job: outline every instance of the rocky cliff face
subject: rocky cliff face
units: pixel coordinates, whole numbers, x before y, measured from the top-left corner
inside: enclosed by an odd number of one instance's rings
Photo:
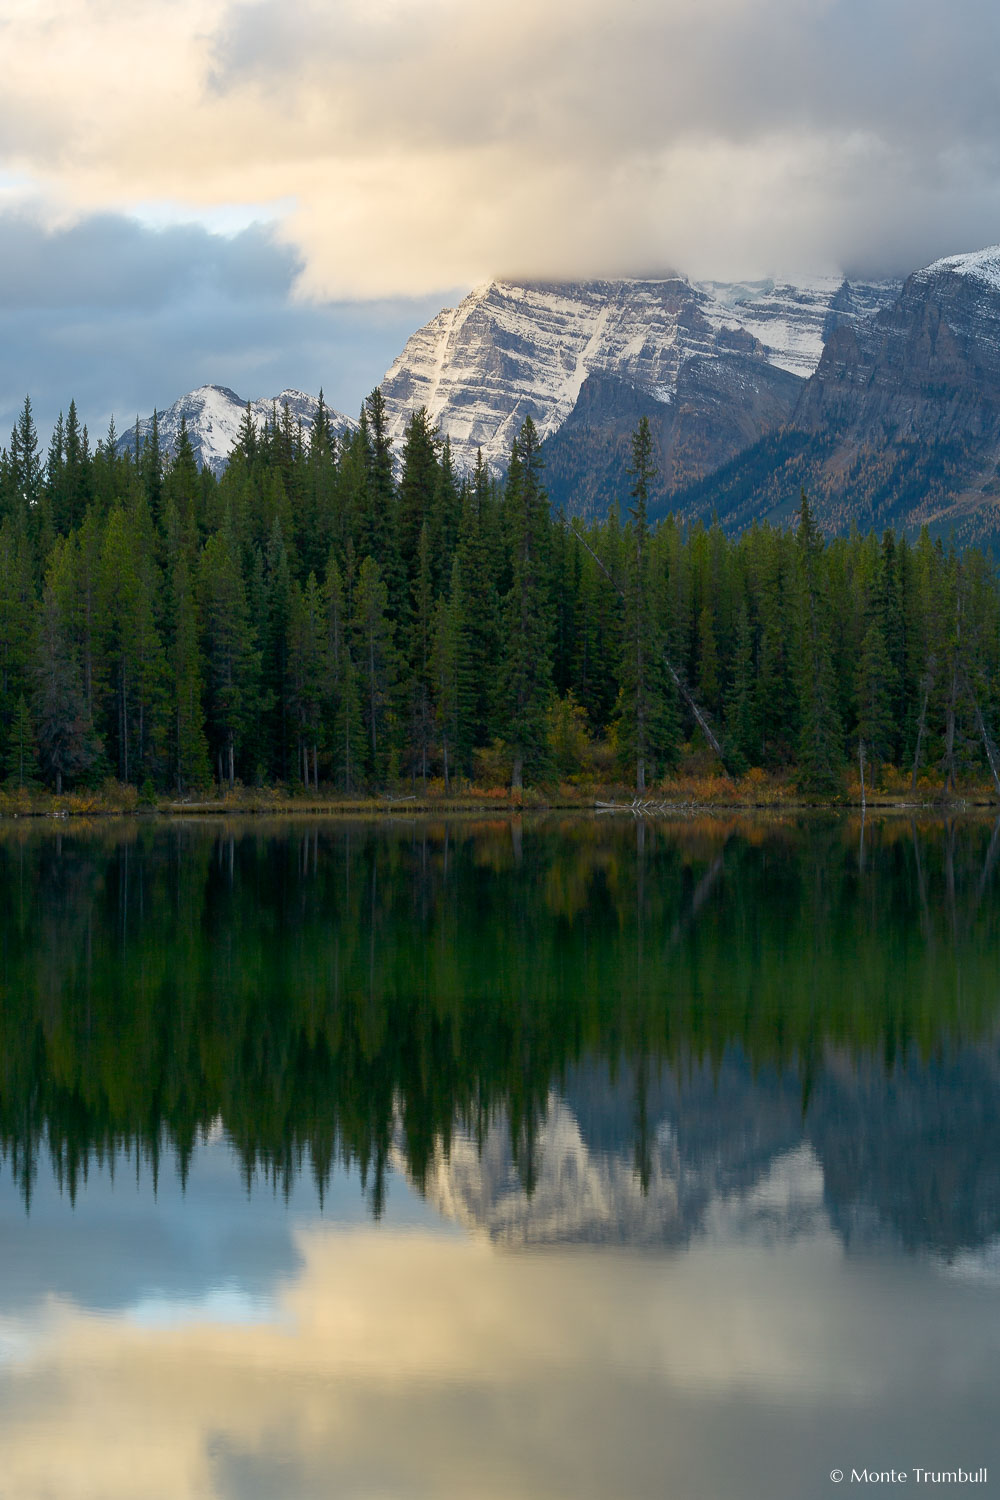
[[[167,409],[157,414],[160,445],[167,456],[175,455],[183,419],[198,467],[208,467],[217,475],[223,471],[246,413],[247,402],[229,388],[209,384],[180,397]],[[280,418],[286,403],[294,426],[301,422],[304,430],[311,428],[318,409],[318,398],[287,388],[274,398],[259,398],[250,403],[253,418],[258,429],[276,413]],[[356,422],[340,413],[327,409],[334,431],[356,427]],[[137,430],[134,425],[118,439],[118,452],[134,451]],[[152,431],[152,416],[138,421],[139,442],[143,443]]]
[[[627,280],[564,284],[493,282],[474,291],[455,309],[446,310],[412,337],[382,384],[394,439],[401,439],[410,413],[422,404],[449,439],[458,468],[471,468],[478,448],[489,463],[501,467],[524,417],[530,414],[544,439],[554,434],[575,414],[577,432],[600,432],[614,446],[638,399],[643,411],[658,412],[662,454],[676,483],[704,472],[788,416],[802,378],[816,367],[829,318],[853,320],[893,295],[896,284],[873,284],[853,292],[834,277],[801,287],[778,283],[695,284],[678,275],[655,280]]]
[[[944,259],[910,275],[896,300],[873,315],[832,326],[816,370],[806,383],[776,447],[751,449],[694,492],[678,496],[679,507],[691,517],[715,510],[732,525],[757,516],[781,516],[804,484],[815,502],[821,523],[831,532],[855,522],[863,528],[894,524],[913,530],[926,523],[963,541],[990,541],[1000,529],[1000,248]]]
[[[909,276],[897,300],[868,319],[833,328],[813,378],[807,384],[794,416],[794,425],[808,432],[835,427],[844,441],[915,439],[993,444],[1000,442],[1000,249],[942,260]]]
[[[681,276],[568,284],[491,282],[414,333],[382,384],[393,438],[400,443],[411,412],[422,405],[450,439],[457,468],[470,469],[478,451],[499,469],[526,415],[532,415],[545,442],[547,486],[554,503],[573,513],[602,514],[624,500],[630,435],[642,415],[650,420],[659,471],[656,508],[692,520],[717,514],[732,529],[759,518],[787,522],[805,485],[827,531],[897,525],[913,530],[925,523],[962,541],[992,542],[1000,533],[1000,247],[936,262],[899,283],[846,281],[693,283]],[[182,398],[160,416],[161,440],[172,453],[184,416],[198,460],[220,473],[242,422],[245,403],[229,389],[209,385]],[[317,402],[299,391],[251,404],[258,423],[287,401],[293,421],[311,426]],[[353,427],[348,418],[331,412],[335,427]],[[124,450],[135,441],[131,431],[119,441]]]

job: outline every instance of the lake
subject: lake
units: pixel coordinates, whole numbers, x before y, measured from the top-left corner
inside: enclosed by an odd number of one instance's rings
[[[804,1500],[893,1487],[891,1470],[944,1495],[989,1491],[1000,1479],[1000,823],[987,818],[805,816],[405,820],[19,822],[0,827],[0,1495],[6,1500],[511,1500]],[[977,1484],[920,1476],[984,1470]]]

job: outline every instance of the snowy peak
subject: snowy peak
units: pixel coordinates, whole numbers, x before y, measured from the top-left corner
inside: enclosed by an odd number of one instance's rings
[[[994,291],[1000,291],[1000,246],[991,246],[978,251],[941,258],[916,274],[922,279],[931,278],[941,273],[950,273],[982,283]]]
[[[446,309],[413,335],[385,377],[382,390],[389,411],[391,436],[399,442],[411,412],[422,405],[449,438],[458,468],[470,469],[479,448],[489,463],[501,467],[524,417],[531,415],[543,439],[557,432],[574,410],[586,380],[593,377],[620,381],[667,405],[676,399],[681,372],[691,361],[748,361],[806,377],[816,368],[831,321],[864,317],[896,296],[898,282],[849,286],[839,277],[818,278],[799,285],[789,282],[693,283],[678,274],[661,278],[567,283],[517,283],[500,279],[478,287],[454,309]]]
[[[218,476],[224,469],[245,417],[248,402],[229,388],[217,385],[206,385],[184,395],[157,416],[160,444],[169,457],[176,453],[182,422],[186,424],[187,432],[199,467],[208,467]],[[259,398],[249,403],[252,418],[258,429],[266,422],[281,417],[287,405],[293,426],[300,425],[307,432],[315,420],[319,405],[318,398],[293,389],[286,389],[273,398]],[[142,419],[119,439],[118,452],[133,451],[138,430],[140,445],[152,432],[152,416]],[[342,414],[328,408],[329,421],[336,432],[356,427],[356,423]]]

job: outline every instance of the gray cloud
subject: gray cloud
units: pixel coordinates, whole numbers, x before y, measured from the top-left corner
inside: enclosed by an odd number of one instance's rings
[[[119,429],[201,383],[225,383],[247,397],[273,394],[288,385],[316,392],[322,384],[330,404],[353,415],[411,332],[439,308],[443,295],[411,300],[309,304],[293,300],[292,287],[301,266],[298,256],[259,225],[229,238],[189,224],[155,231],[123,216],[99,214],[66,228],[50,230],[24,212],[0,215],[0,442],[4,442],[26,392],[31,395],[40,430],[46,431],[73,397],[94,438],[102,435],[113,412]]]
[[[292,79],[323,94],[329,119],[352,123],[354,136],[375,148],[405,132],[409,139],[443,146],[520,139],[540,152],[555,145],[655,151],[689,135],[741,143],[794,127],[841,134],[870,133],[890,145],[945,149],[982,144],[995,151],[999,113],[1000,12],[986,0],[966,0],[955,10],[921,0],[704,0],[633,0],[612,10],[601,0],[554,0],[542,11],[519,0],[503,6],[401,5],[364,10],[310,0],[291,7],[269,0],[233,4],[214,44],[214,87],[223,94],[248,81],[281,96]]]
[[[921,0],[673,0],[632,0],[611,10],[603,0],[554,0],[541,11],[521,0],[498,6],[392,4],[366,11],[309,0],[293,7],[255,0],[232,6],[214,41],[212,85],[219,96],[240,97],[247,89],[309,117],[334,157],[348,151],[369,164],[400,157],[443,157],[444,195],[452,213],[463,196],[494,228],[494,264],[512,265],[512,237],[493,226],[487,200],[523,210],[523,263],[547,272],[579,269],[567,245],[593,270],[682,262],[696,275],[728,262],[731,273],[814,260],[909,270],[923,258],[1000,237],[1000,11],[987,0],[966,0],[955,10]],[[594,227],[591,207],[615,218],[618,233]],[[318,234],[305,229],[304,240],[317,255]]]
[[[51,411],[72,391],[94,420],[163,403],[202,380],[220,380],[249,395],[289,384],[323,388],[336,404],[354,409],[411,331],[459,287],[499,274],[545,277],[647,273],[673,266],[699,277],[905,272],[940,255],[1000,241],[1000,11],[988,0],[961,0],[949,9],[925,0],[606,0],[483,0],[172,0],[166,25],[162,0],[136,0],[125,10],[94,0],[38,0],[1,24],[6,66],[0,110],[0,193],[33,192],[78,222],[46,236],[30,219],[0,218],[5,289],[0,289],[0,332],[9,345],[0,370],[0,421],[28,386]],[[206,224],[227,213],[246,224],[246,205],[260,205],[276,226],[226,238],[184,225],[158,234],[122,216],[130,208]]]

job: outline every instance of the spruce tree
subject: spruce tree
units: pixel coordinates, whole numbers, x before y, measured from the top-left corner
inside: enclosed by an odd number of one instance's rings
[[[40,613],[35,667],[34,720],[42,770],[58,796],[64,791],[64,782],[77,780],[89,772],[100,756],[102,747],[86,711],[78,667],[73,654],[69,627],[61,612],[58,599],[51,583],[46,583]]]
[[[231,527],[208,538],[202,555],[199,581],[206,674],[206,717],[210,750],[218,770],[219,783],[234,784],[243,747],[256,710],[259,684],[259,655],[248,609],[246,588]]]
[[[673,695],[663,663],[665,645],[658,627],[653,596],[647,510],[649,489],[655,475],[652,459],[652,440],[647,417],[643,417],[632,437],[632,504],[625,534],[624,625],[619,671],[619,692],[614,724],[620,754],[634,766],[637,793],[644,796],[648,776],[675,753],[676,729]]]
[[[893,713],[895,671],[879,620],[872,620],[863,641],[856,674],[857,700],[857,730],[859,740],[864,747],[865,759],[872,764],[873,779],[877,780],[879,763],[891,757],[896,728]]]
[[[354,622],[358,652],[358,675],[361,686],[362,717],[367,738],[369,772],[375,784],[384,784],[391,765],[391,724],[392,692],[396,679],[396,665],[392,623],[388,608],[388,592],[377,562],[366,556],[359,569],[354,598]]]
[[[31,713],[26,695],[22,691],[15,706],[8,733],[5,766],[8,786],[22,790],[36,786],[38,782],[38,747]]]
[[[170,652],[171,698],[171,743],[173,775],[178,793],[207,786],[212,780],[204,727],[204,665],[199,644],[199,624],[196,599],[186,550],[182,547],[177,549],[172,568],[170,593],[172,642]]]
[[[836,694],[832,667],[827,600],[823,572],[823,540],[815,524],[807,497],[802,493],[796,537],[798,564],[798,621],[797,640],[800,723],[798,767],[801,785],[807,790],[827,795],[836,789],[838,769],[842,762],[841,729],[836,710]]]
[[[293,586],[290,632],[291,682],[291,706],[295,716],[297,735],[297,766],[306,787],[318,788],[319,753],[323,737],[323,699],[326,676],[325,648],[326,638],[322,596],[315,573],[309,572],[304,589]]]
[[[504,605],[506,659],[504,665],[505,731],[512,750],[512,789],[520,790],[525,775],[537,780],[543,778],[552,768],[546,733],[547,712],[553,691],[551,671],[553,626],[549,593],[548,502],[541,480],[542,461],[537,431],[531,417],[527,417],[513,445],[504,501],[511,553],[512,583]]]

